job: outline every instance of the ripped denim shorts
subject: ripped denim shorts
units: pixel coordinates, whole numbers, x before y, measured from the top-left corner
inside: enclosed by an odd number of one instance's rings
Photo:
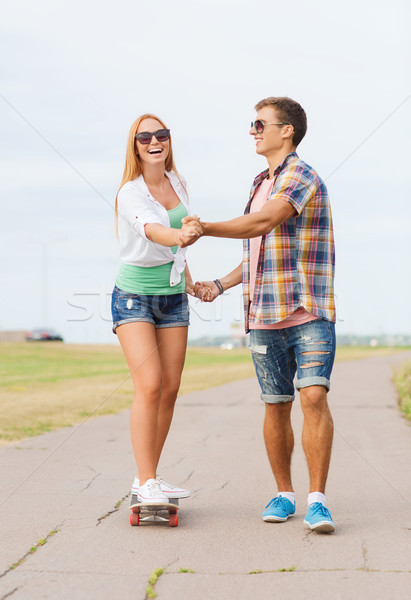
[[[328,391],[330,387],[330,378],[335,356],[335,323],[320,319],[303,324],[281,329],[273,329],[251,330],[250,337],[250,348],[257,376],[261,389],[261,398],[264,402],[272,404],[293,401],[295,397],[294,380],[296,374],[295,386],[297,390],[314,385],[324,386]]]

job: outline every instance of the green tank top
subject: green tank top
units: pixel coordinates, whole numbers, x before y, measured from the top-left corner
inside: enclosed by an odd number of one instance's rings
[[[184,271],[181,275],[181,282],[176,286],[170,287],[170,275],[173,261],[165,264],[152,267],[143,267],[122,263],[119,270],[116,280],[116,284],[118,288],[128,292],[144,295],[171,295],[185,292],[185,278]],[[189,214],[181,201],[176,208],[167,211],[169,216],[171,228],[181,229],[182,224],[180,220]],[[174,255],[177,251],[178,245],[170,248]]]

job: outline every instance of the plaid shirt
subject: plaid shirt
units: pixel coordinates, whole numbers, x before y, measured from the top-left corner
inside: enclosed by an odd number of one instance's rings
[[[250,268],[250,239],[243,240],[243,291],[245,315],[245,331],[249,332],[249,322],[260,325],[277,323],[283,320],[301,306],[317,317],[335,322],[334,281],[335,253],[331,209],[326,186],[317,173],[293,152],[289,154],[274,172],[274,184],[268,200],[287,199],[298,213],[284,222],[262,237],[258,262],[254,294],[251,304],[249,290]],[[256,176],[251,189],[250,197],[244,214],[248,214],[257,188],[268,175],[268,169]]]

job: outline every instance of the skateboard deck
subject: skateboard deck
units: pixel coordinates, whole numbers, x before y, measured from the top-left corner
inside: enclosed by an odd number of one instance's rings
[[[171,498],[169,503],[143,503],[139,501],[136,495],[131,495],[130,508],[131,512],[130,517],[130,525],[137,526],[143,523],[158,522],[168,522],[170,527],[174,527],[178,526],[178,510],[179,500]]]

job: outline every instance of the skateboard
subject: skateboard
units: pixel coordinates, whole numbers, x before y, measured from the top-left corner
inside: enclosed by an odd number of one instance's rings
[[[178,527],[178,513],[179,499],[170,498],[169,503],[159,504],[161,503],[143,503],[138,500],[137,495],[131,495],[130,508],[131,512],[130,517],[130,525],[134,526],[138,526],[142,523],[155,522],[168,522],[170,527]]]

